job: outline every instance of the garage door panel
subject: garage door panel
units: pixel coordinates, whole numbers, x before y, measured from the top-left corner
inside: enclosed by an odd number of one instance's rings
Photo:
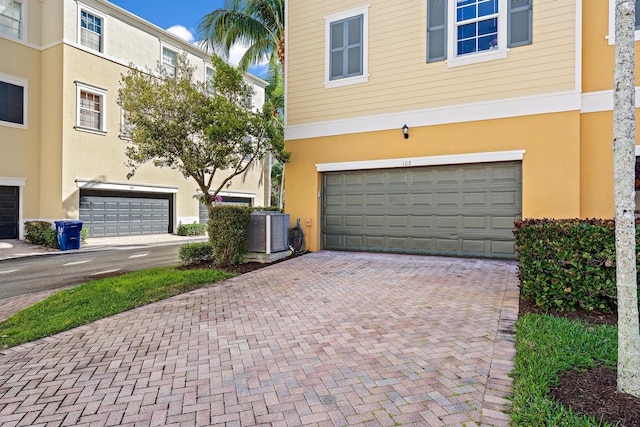
[[[356,208],[361,209],[363,208],[382,207],[385,205],[385,194],[368,194],[363,197],[364,202],[363,206],[359,206]]]
[[[491,217],[491,228],[494,230],[506,230],[510,233],[512,233],[514,226],[514,216],[508,217]]]
[[[385,225],[385,218],[384,216],[372,215],[367,215],[365,221],[365,225],[368,227],[384,227]]]
[[[473,230],[482,230],[487,228],[490,223],[486,217],[474,217],[466,216],[462,219],[463,223],[462,225],[464,229]]]
[[[344,202],[346,206],[361,206],[363,202],[363,196],[360,194],[356,195],[348,195],[344,197]]]
[[[358,235],[356,236],[345,236],[344,240],[345,244],[347,247],[352,248],[363,247],[364,236]]]
[[[435,199],[435,206],[458,206],[462,205],[461,200],[461,194],[456,192],[457,193],[437,193]]]
[[[465,253],[470,254],[477,254],[479,255],[487,253],[487,247],[489,242],[482,240],[471,240],[465,239],[462,243],[462,248]]]
[[[363,223],[363,219],[362,216],[345,216],[345,226],[350,227],[362,227]]]
[[[359,175],[351,175],[346,177],[345,184],[347,186],[360,186],[362,185],[364,181],[364,177]]]
[[[322,242],[325,249],[371,250],[450,254],[515,258],[513,230],[513,222],[521,216],[521,162],[506,162],[486,164],[435,166],[429,167],[323,173],[323,213]],[[361,197],[362,203],[354,203]]]
[[[408,216],[388,216],[387,218],[388,220],[387,224],[389,228],[398,227],[406,228],[410,226],[409,223],[410,217]]]
[[[363,246],[367,249],[372,250],[379,250],[385,246],[385,241],[384,237],[378,236],[363,236],[363,240],[367,243]],[[359,241],[354,237],[351,241],[354,242]],[[357,245],[351,247],[354,249],[358,247]]]

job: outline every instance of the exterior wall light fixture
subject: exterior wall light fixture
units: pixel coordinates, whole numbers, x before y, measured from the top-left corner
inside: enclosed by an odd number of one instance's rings
[[[405,123],[403,127],[402,126],[402,131],[405,139],[408,139],[409,137],[409,129],[407,125]]]

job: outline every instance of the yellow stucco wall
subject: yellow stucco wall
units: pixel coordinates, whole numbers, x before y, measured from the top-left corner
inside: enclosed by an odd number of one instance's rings
[[[583,74],[583,93],[607,90],[612,90],[614,75],[614,45],[610,44],[607,38],[609,31],[609,0],[592,1],[583,0],[583,56],[582,60]],[[636,61],[635,71],[637,83],[640,72],[640,61]],[[635,52],[636,58],[640,57],[640,46],[637,42]]]
[[[300,217],[308,248],[314,251],[320,249],[320,218],[321,199],[317,197],[320,190],[320,175],[317,171],[316,164],[323,163],[417,157],[515,150],[526,150],[523,161],[523,217],[580,217],[580,113],[576,112],[541,115],[416,128],[410,129],[410,138],[406,141],[398,130],[366,133],[291,141],[287,141],[287,150],[292,152],[291,163],[286,165],[286,212],[291,214],[292,225]]]
[[[28,93],[27,106],[27,128],[0,125],[0,177],[27,179],[23,191],[23,217],[37,218],[39,214],[39,202],[38,198],[39,190],[40,173],[39,169],[40,161],[40,93],[41,89],[40,78],[41,69],[39,52],[35,49],[21,44],[6,40],[0,47],[0,58],[12,58],[10,61],[0,59],[0,74],[10,77],[26,80]]]

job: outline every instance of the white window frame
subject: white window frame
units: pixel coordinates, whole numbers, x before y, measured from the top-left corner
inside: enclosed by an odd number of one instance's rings
[[[130,141],[131,139],[131,131],[133,128],[133,124],[127,122],[126,117],[126,112],[124,108],[120,108],[121,113],[120,114],[120,121],[119,138],[123,140]]]
[[[447,1],[447,59],[446,61],[447,67],[454,67],[496,60],[506,58],[508,50],[507,46],[508,42],[508,5],[507,0],[498,0],[498,13],[497,17],[498,25],[498,48],[479,52],[470,53],[458,56],[457,53],[457,43],[456,6],[456,1]]]
[[[77,20],[77,44],[83,48],[93,52],[105,53],[106,51],[106,16],[100,12],[82,3],[78,3]],[[81,19],[82,13],[83,11],[96,17],[101,19],[102,22],[100,38],[100,50],[96,50],[88,46],[83,45],[81,41],[82,30]]]
[[[74,127],[76,130],[105,135],[106,133],[106,101],[107,89],[101,88],[77,81],[75,81],[76,87],[76,124]],[[100,122],[99,129],[92,128],[80,125],[81,97],[81,92],[85,92],[100,96]]]
[[[324,17],[325,23],[325,75],[324,88],[332,88],[355,84],[368,82],[369,75],[368,64],[368,17],[370,5],[368,4],[363,6],[338,13],[330,15]],[[362,30],[363,34],[362,41],[362,75],[358,76],[344,78],[333,80],[330,79],[330,59],[331,23],[342,20],[354,17],[359,15],[363,15]]]
[[[206,64],[205,65],[205,74],[204,78],[205,86],[206,90],[211,94],[212,94],[216,93],[213,87],[213,82],[214,81],[210,81],[209,76],[209,70],[211,73],[211,80],[215,79],[215,70],[212,65]]]
[[[26,41],[27,28],[28,14],[28,0],[13,0],[17,3],[21,4],[21,14],[20,29],[20,33],[18,38],[13,37],[4,34],[0,34],[0,37],[23,41]]]
[[[0,73],[0,81],[18,86],[23,87],[23,122],[22,124],[4,121],[0,120],[0,125],[10,127],[22,129],[28,129],[28,84],[29,80],[15,76]]]
[[[165,43],[161,43],[160,56],[160,63],[162,67],[163,70],[165,65],[164,59],[164,55],[163,54],[165,49],[172,52],[176,54],[176,63],[174,66],[174,77],[177,77],[177,64],[178,56],[180,55],[180,51],[179,49]]]
[[[609,4],[608,35],[605,37],[608,41],[608,45],[615,45],[615,0],[609,0]],[[640,30],[635,30],[635,41],[640,40]],[[640,13],[640,10],[636,10],[636,14]]]

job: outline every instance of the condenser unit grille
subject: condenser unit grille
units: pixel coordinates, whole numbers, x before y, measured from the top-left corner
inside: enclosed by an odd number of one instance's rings
[[[251,223],[249,231],[249,252],[273,253],[288,250],[288,236],[289,214],[285,214],[274,212],[254,212],[251,216]]]

